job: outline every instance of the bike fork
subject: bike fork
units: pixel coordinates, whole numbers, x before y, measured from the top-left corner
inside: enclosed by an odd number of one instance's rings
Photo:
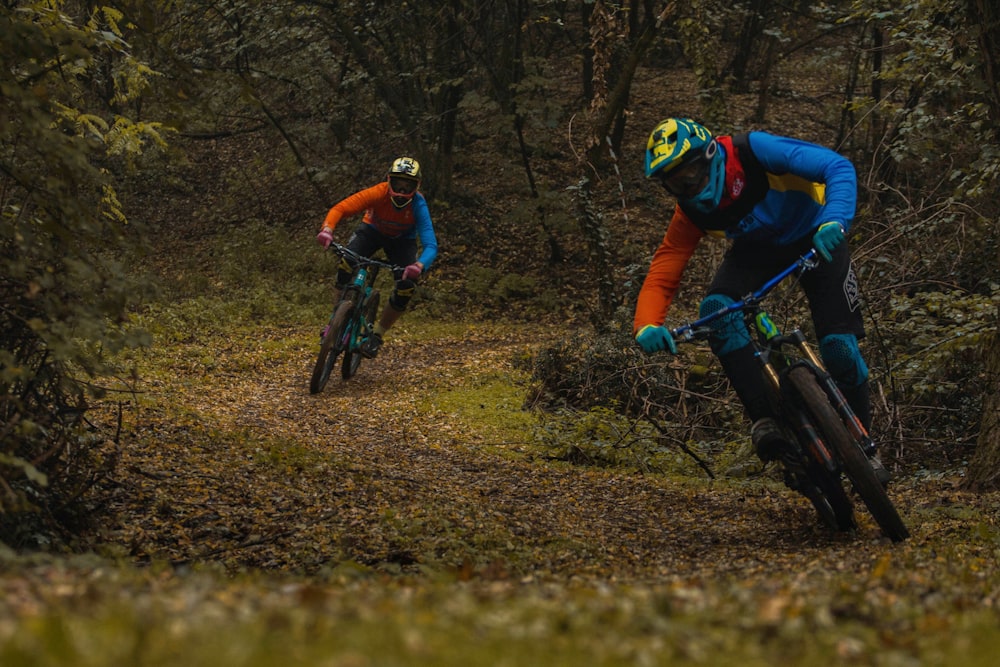
[[[825,368],[818,356],[806,342],[801,340],[799,346],[806,358],[815,366],[817,378],[832,404],[844,423],[853,439],[860,444],[865,454],[870,456],[875,450],[874,442],[849,404],[833,378]]]
[[[796,431],[801,441],[805,442],[808,449],[815,460],[828,470],[832,472],[837,469],[837,465],[832,454],[815,427],[801,411],[795,410],[793,421]]]

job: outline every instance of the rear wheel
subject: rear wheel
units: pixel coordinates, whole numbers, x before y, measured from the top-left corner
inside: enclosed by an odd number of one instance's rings
[[[814,374],[804,366],[791,370],[789,377],[828,444],[836,453],[847,476],[882,530],[892,540],[897,543],[909,537],[909,532],[860,446],[852,437],[824,391],[817,382]],[[836,485],[843,495],[843,488],[839,481]]]
[[[350,315],[354,305],[349,301],[343,301],[338,305],[330,319],[324,336],[321,342],[320,349],[313,370],[310,382],[310,394],[316,394],[323,390],[328,381],[337,358],[343,350],[343,343],[345,331],[350,322]]]

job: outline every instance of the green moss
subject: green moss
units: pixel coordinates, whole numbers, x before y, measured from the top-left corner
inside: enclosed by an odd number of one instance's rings
[[[440,388],[428,392],[420,401],[420,409],[448,422],[452,427],[463,434],[463,440],[476,446],[491,446],[505,448],[528,445],[533,439],[533,429],[539,420],[536,414],[522,408],[525,391],[512,375],[493,374],[471,378],[459,388]]]

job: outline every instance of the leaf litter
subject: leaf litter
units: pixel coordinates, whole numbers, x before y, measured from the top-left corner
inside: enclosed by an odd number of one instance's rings
[[[371,605],[400,605],[399,596],[474,595],[474,612],[478,624],[519,623],[553,599],[568,626],[593,624],[592,595],[611,595],[608,609],[655,625],[673,618],[723,633],[713,640],[673,638],[671,651],[698,662],[729,635],[802,644],[817,630],[836,628],[824,645],[839,661],[890,649],[918,656],[927,640],[996,620],[1000,578],[995,570],[1000,542],[997,495],[962,492],[955,479],[900,478],[891,490],[914,536],[898,546],[888,542],[859,505],[860,528],[855,534],[831,534],[818,524],[807,502],[766,480],[685,479],[618,469],[592,468],[551,460],[535,445],[521,415],[511,415],[511,397],[524,395],[527,378],[512,363],[559,331],[470,325],[471,334],[418,340],[401,325],[374,361],[366,361],[350,382],[336,376],[321,395],[307,392],[314,333],[289,328],[264,332],[281,344],[265,346],[248,337],[207,342],[218,350],[209,373],[183,348],[170,359],[150,360],[148,392],[128,407],[118,476],[108,488],[106,506],[86,538],[94,550],[146,571],[133,585],[136,597],[159,594],[183,607],[186,594],[243,614],[250,593],[235,581],[272,576],[264,591],[283,583],[284,596],[314,597],[327,609],[347,587],[360,586]],[[56,600],[101,597],[75,567],[106,579],[103,567],[88,562],[63,570],[50,564],[5,571],[3,608],[31,614]],[[457,410],[440,396],[496,381],[506,377],[507,393]],[[208,567],[224,575],[199,591],[173,591],[184,572]],[[541,634],[557,632],[549,618]],[[579,620],[566,610],[583,605]]]

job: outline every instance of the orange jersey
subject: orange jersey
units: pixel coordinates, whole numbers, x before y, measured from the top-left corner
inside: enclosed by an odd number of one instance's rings
[[[341,219],[364,213],[364,222],[374,226],[379,232],[388,237],[415,237],[416,227],[415,206],[409,205],[401,209],[395,207],[391,202],[388,183],[382,182],[360,191],[344,199],[329,210],[322,225],[333,230]]]
[[[332,231],[342,219],[364,213],[363,223],[370,225],[385,237],[396,239],[419,239],[421,250],[418,260],[426,270],[436,258],[438,247],[426,199],[419,191],[415,192],[409,204],[401,209],[394,206],[391,201],[388,182],[384,181],[378,184],[349,196],[332,207],[328,212],[324,220],[323,227]]]
[[[664,324],[669,308],[678,288],[685,268],[705,232],[698,228],[682,211],[680,207],[676,207],[664,237],[653,257],[649,269],[638,296],[633,323],[633,333],[638,332],[643,326],[650,325],[660,326]]]

